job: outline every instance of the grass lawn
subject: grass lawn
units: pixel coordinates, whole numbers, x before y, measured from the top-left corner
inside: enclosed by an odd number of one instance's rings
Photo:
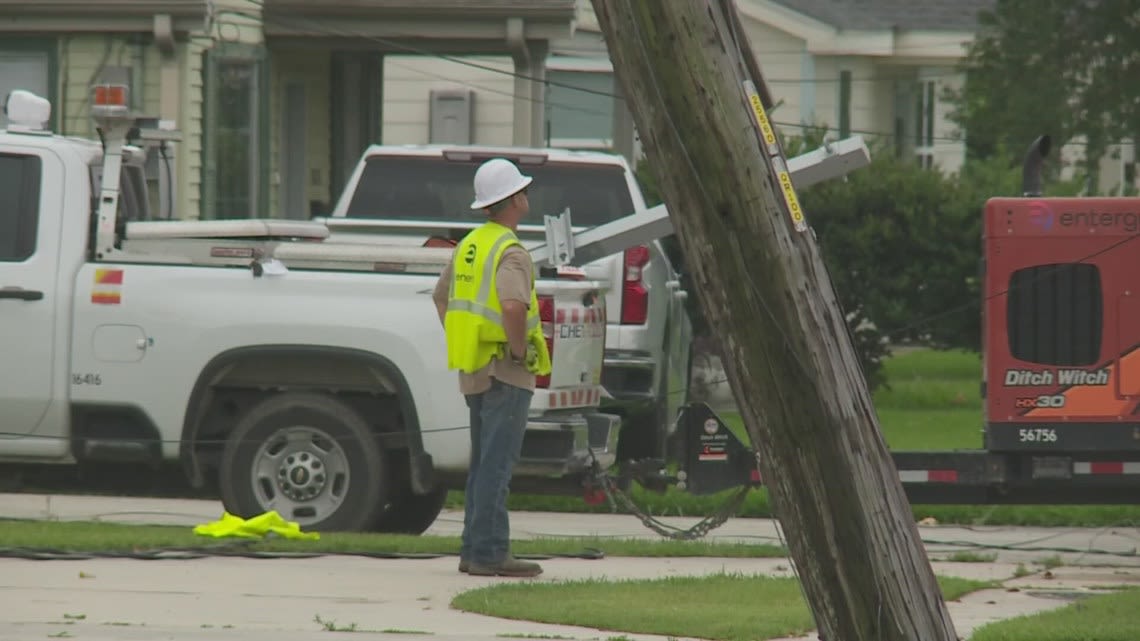
[[[977,354],[918,350],[891,357],[885,363],[890,388],[877,389],[874,399],[883,435],[892,450],[980,449],[983,444],[982,426],[983,416],[980,394],[981,360]],[[912,510],[916,519],[931,517],[944,524],[1054,526],[1140,526],[1140,506],[995,506],[913,505]],[[706,497],[697,497],[674,490],[661,494],[646,491],[635,485],[631,493],[636,503],[654,515],[701,517],[708,514],[732,492]],[[509,509],[575,512],[610,512],[608,504],[589,506],[577,497],[524,495],[512,494],[509,499]],[[737,515],[743,517],[771,517],[765,489],[751,493]],[[722,418],[739,436],[747,437],[740,415],[726,413]],[[448,499],[451,506],[462,506],[462,493],[454,491]]]
[[[29,549],[86,552],[144,552],[157,550],[214,548],[216,552],[268,552],[375,555],[400,554],[457,555],[460,547],[459,537],[419,536],[354,533],[325,533],[317,540],[285,540],[281,539],[245,540],[231,538],[217,539],[194,534],[191,527],[125,525],[110,523],[6,520],[0,522],[0,549]],[[739,558],[785,557],[787,553],[779,546],[657,540],[629,540],[589,538],[515,540],[511,545],[517,554],[546,556],[575,555],[599,551],[608,556],[671,557],[720,556]]]
[[[1112,594],[1095,596],[1080,600],[1062,608],[1034,615],[1015,618],[992,623],[977,629],[969,641],[1134,641],[1140,638],[1140,589],[1130,589]]]
[[[674,577],[656,580],[539,582],[502,583],[462,593],[453,599],[452,606],[459,609],[503,618],[592,627],[610,631],[735,641],[746,641],[804,634],[814,628],[813,619],[795,579],[723,573],[701,577]],[[988,583],[939,576],[944,599],[954,600],[969,592],[992,586]]]

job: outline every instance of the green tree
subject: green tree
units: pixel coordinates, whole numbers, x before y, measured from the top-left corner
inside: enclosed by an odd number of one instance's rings
[[[1140,133],[1140,83],[1134,82],[1140,70],[1140,4],[1133,0],[998,0],[992,10],[979,14],[979,30],[962,65],[967,78],[961,90],[948,92],[947,98],[956,106],[950,117],[965,131],[968,150],[972,158],[994,156],[1002,146],[1020,153],[1041,133],[1050,133],[1057,148],[1081,136],[1087,141],[1088,175],[1095,177],[1095,161],[1103,156],[1106,146]],[[1060,163],[1051,164],[1055,172]]]
[[[1006,160],[1008,153],[967,162],[960,172],[949,176],[922,168],[909,159],[899,159],[886,141],[871,142],[871,164],[839,179],[797,190],[809,222],[817,236],[869,385],[873,390],[886,382],[880,363],[894,345],[911,342],[943,349],[979,350],[981,337],[981,285],[979,277],[982,220],[986,200],[996,196],[1014,196],[1020,194],[1021,164]],[[824,129],[807,128],[802,136],[787,138],[784,147],[789,158],[820,146]],[[643,160],[637,173],[651,205],[660,202],[647,164]],[[695,334],[707,341],[706,325],[694,297],[689,298]],[[684,257],[671,237],[663,242],[675,265],[685,274]],[[1074,185],[1046,184],[1047,194],[1072,194]]]

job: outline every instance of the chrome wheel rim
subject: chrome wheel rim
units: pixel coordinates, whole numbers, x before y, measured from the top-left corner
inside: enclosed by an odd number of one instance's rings
[[[258,448],[253,461],[251,478],[254,494],[263,512],[275,511],[286,520],[297,522],[302,527],[323,521],[331,516],[345,501],[350,485],[350,468],[344,448],[324,430],[305,426],[295,426],[277,430]]]

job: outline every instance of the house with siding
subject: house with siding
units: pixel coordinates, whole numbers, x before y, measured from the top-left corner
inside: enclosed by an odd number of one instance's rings
[[[97,136],[88,113],[91,84],[108,73],[131,79],[133,108],[181,131],[181,140],[151,154],[149,173],[155,205],[181,218],[278,217],[303,218],[328,211],[367,144],[467,143],[611,149],[635,161],[640,155],[636,133],[589,0],[249,0],[0,0],[0,98],[14,88],[30,89],[52,100],[54,130],[70,135]],[[826,126],[832,138],[856,133],[889,139],[898,153],[926,167],[953,172],[964,162],[964,145],[941,97],[943,89],[960,86],[964,78],[956,68],[974,34],[977,12],[996,0],[735,0],[776,104],[770,116],[785,133],[795,135],[808,125]],[[1102,164],[1102,182],[1125,174],[1132,149]],[[1072,161],[1080,145],[1062,151]]]
[[[978,12],[993,8],[997,0],[736,0],[737,8],[776,105],[770,116],[785,135],[800,135],[806,126],[825,127],[832,140],[854,134],[885,139],[901,157],[946,173],[958,171],[965,159],[964,133],[949,117],[952,107],[944,98],[944,91],[960,89],[966,76],[958,67],[975,36]],[[479,59],[476,66],[432,56],[386,56],[383,140],[390,143],[466,142],[485,144],[514,144],[510,122],[513,83],[511,59],[493,56]],[[556,147],[614,150],[636,161],[641,155],[633,122],[619,95],[620,91],[590,0],[577,0],[575,29],[569,37],[551,41],[545,70],[544,111],[546,133],[539,143]],[[1116,193],[1122,184],[1136,184],[1134,147],[1128,143],[1110,147],[1100,166],[1099,193]],[[451,133],[430,126],[432,95],[464,95],[467,127]],[[1079,139],[1061,148],[1062,178],[1070,178],[1082,161],[1084,147]]]
[[[90,86],[104,76],[130,79],[132,108],[182,132],[180,141],[152,154],[149,174],[156,204],[173,203],[173,215],[183,218],[227,218],[259,216],[302,218],[329,210],[364,147],[381,139],[390,122],[406,122],[410,101],[401,95],[399,64],[385,65],[386,56],[399,54],[459,60],[475,55],[505,59],[506,87],[495,94],[494,116],[480,121],[484,129],[515,144],[540,144],[545,137],[543,80],[550,43],[573,35],[575,0],[180,0],[0,0],[0,97],[19,87],[47,97],[53,104],[52,128],[66,135],[97,137],[89,112]],[[463,91],[423,95],[412,108],[436,115],[433,131],[457,138],[469,125],[462,116],[481,105],[464,100]]]
[[[832,138],[854,134],[889,137],[898,151],[926,167],[955,171],[964,160],[964,146],[954,124],[948,118],[949,106],[940,99],[944,88],[959,87],[964,78],[956,68],[974,34],[977,12],[994,4],[990,0],[736,0],[739,13],[777,106],[770,115],[787,135],[801,134],[805,125],[826,126]],[[623,104],[603,38],[589,0],[577,0],[577,25],[571,37],[552,42],[546,70],[546,144],[560,147],[613,149],[634,158],[638,152],[633,124]],[[484,69],[465,69],[451,61],[427,57],[388,57],[385,61],[386,100],[400,102],[385,110],[384,140],[395,143],[433,142],[424,103],[432,91],[469,91],[475,106],[471,135],[462,141],[510,145],[509,129],[503,125],[511,88],[509,61],[483,60]]]

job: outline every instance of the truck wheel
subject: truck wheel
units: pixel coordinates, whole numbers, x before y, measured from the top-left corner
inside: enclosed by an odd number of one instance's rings
[[[392,497],[387,510],[381,516],[373,530],[378,532],[420,535],[436,521],[445,503],[448,492],[445,487],[436,487],[426,495],[415,495],[409,487],[405,486],[397,495]]]
[[[267,398],[242,416],[224,447],[220,478],[223,503],[227,511],[246,519],[274,509],[285,520],[297,522],[303,530],[342,531],[366,530],[376,521],[385,503],[385,456],[376,436],[356,411],[336,398],[314,393],[287,393]]]

